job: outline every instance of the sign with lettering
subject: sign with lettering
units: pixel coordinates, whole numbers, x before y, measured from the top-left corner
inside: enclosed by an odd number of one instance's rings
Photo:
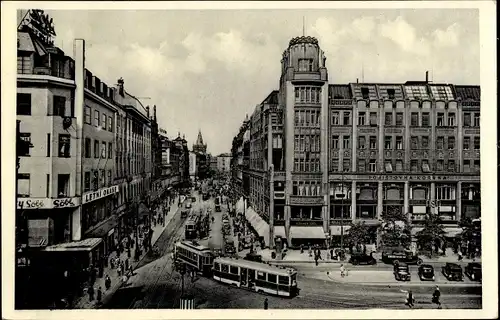
[[[75,207],[80,204],[80,197],[74,197],[72,198],[60,198],[56,199],[46,198],[21,198],[17,200],[17,209],[47,209],[62,208]]]
[[[410,174],[410,175],[403,174],[399,175],[394,174],[384,175],[380,175],[375,174],[371,175],[343,175],[343,180],[365,181],[369,180],[376,181],[429,181],[475,181],[480,182],[480,175],[475,176],[465,175],[461,176],[453,175],[414,175]],[[338,180],[342,180],[342,175],[330,175],[329,180],[333,181]]]
[[[403,132],[403,130],[399,128],[388,128],[384,130],[386,131],[385,132],[389,134],[402,134]]]
[[[83,204],[94,201],[119,192],[118,186],[111,186],[111,187],[100,189],[96,191],[94,191],[88,192],[84,194],[82,200],[82,204]]]
[[[290,225],[295,226],[321,226],[323,225],[323,221],[321,220],[290,220]]]
[[[464,134],[468,134],[479,135],[480,133],[480,129],[465,129],[464,132]]]
[[[411,133],[428,133],[426,134],[430,133],[430,128],[412,128],[411,131]]]
[[[273,222],[274,226],[285,226],[285,220],[274,220]]]
[[[378,131],[377,130],[376,128],[361,128],[357,130],[359,131],[357,132],[362,133],[370,133],[374,134]]]
[[[322,205],[323,203],[323,198],[321,197],[301,197],[291,196],[290,199],[290,204],[293,205],[311,204]]]

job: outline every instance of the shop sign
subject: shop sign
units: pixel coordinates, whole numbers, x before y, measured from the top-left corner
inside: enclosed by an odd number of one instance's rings
[[[285,226],[285,220],[274,220],[273,223],[274,226]]]
[[[118,190],[118,186],[113,186],[106,188],[100,189],[96,191],[88,192],[84,194],[82,200],[82,204],[83,204],[97,200],[105,197],[112,194],[118,193],[119,189]]]
[[[297,197],[294,196],[290,197],[290,204],[293,205],[311,204],[322,205],[323,203],[323,198],[321,197]]]
[[[343,181],[344,180],[350,180],[365,181],[369,180],[376,181],[385,181],[383,180],[392,181],[476,181],[480,181],[480,176],[471,176],[463,175],[465,176],[447,175],[389,175],[379,175],[375,174],[373,175],[343,175]],[[328,180],[341,180],[342,176],[340,175],[330,175]]]
[[[17,200],[17,209],[48,209],[61,208],[74,207],[79,206],[80,202],[78,197],[74,197],[72,198],[60,198],[56,199],[46,198],[22,198]]]
[[[323,225],[323,221],[321,220],[291,220],[290,223],[290,225],[295,226],[321,226]]]

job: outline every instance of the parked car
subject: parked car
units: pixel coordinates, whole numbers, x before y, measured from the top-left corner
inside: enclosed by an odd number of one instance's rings
[[[352,265],[365,264],[372,265],[376,264],[376,260],[371,252],[369,255],[361,253],[355,253],[353,254],[352,254],[349,260],[349,263],[354,264]]]
[[[425,280],[434,281],[435,279],[435,275],[433,266],[426,264],[421,264],[418,269],[418,275],[420,279],[420,280],[425,281]]]
[[[476,281],[481,281],[482,279],[482,269],[481,264],[476,262],[471,262],[473,263],[468,263],[468,264],[465,268],[465,275],[467,275],[471,280]]]
[[[395,263],[394,266],[394,275],[396,280],[401,281],[409,281],[411,280],[411,276],[410,272],[409,267],[406,263]]]
[[[463,272],[461,266],[455,263],[446,263],[442,268],[442,272],[446,279],[453,281],[462,281],[463,279]]]
[[[402,262],[403,262],[409,265],[419,265],[423,263],[423,260],[418,257],[419,256],[414,254],[411,252],[399,251],[385,252],[385,250],[382,254],[382,261],[387,264],[396,264]]]
[[[262,262],[262,256],[257,254],[252,253],[248,253],[244,258],[245,260],[257,262]]]

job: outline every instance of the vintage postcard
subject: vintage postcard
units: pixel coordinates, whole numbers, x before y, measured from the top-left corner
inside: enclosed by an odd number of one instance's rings
[[[490,1],[428,2],[52,2],[2,2],[2,261],[3,317],[7,319],[168,318],[476,318],[497,317],[496,175],[497,165],[495,3]]]

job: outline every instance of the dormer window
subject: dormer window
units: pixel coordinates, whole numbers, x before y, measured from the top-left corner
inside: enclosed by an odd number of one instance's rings
[[[390,100],[394,100],[395,98],[395,89],[387,89],[388,97]]]
[[[311,59],[299,59],[299,72],[312,72],[313,70],[313,60]]]
[[[365,87],[362,87],[361,90],[362,98],[365,99],[369,99],[369,88]]]

